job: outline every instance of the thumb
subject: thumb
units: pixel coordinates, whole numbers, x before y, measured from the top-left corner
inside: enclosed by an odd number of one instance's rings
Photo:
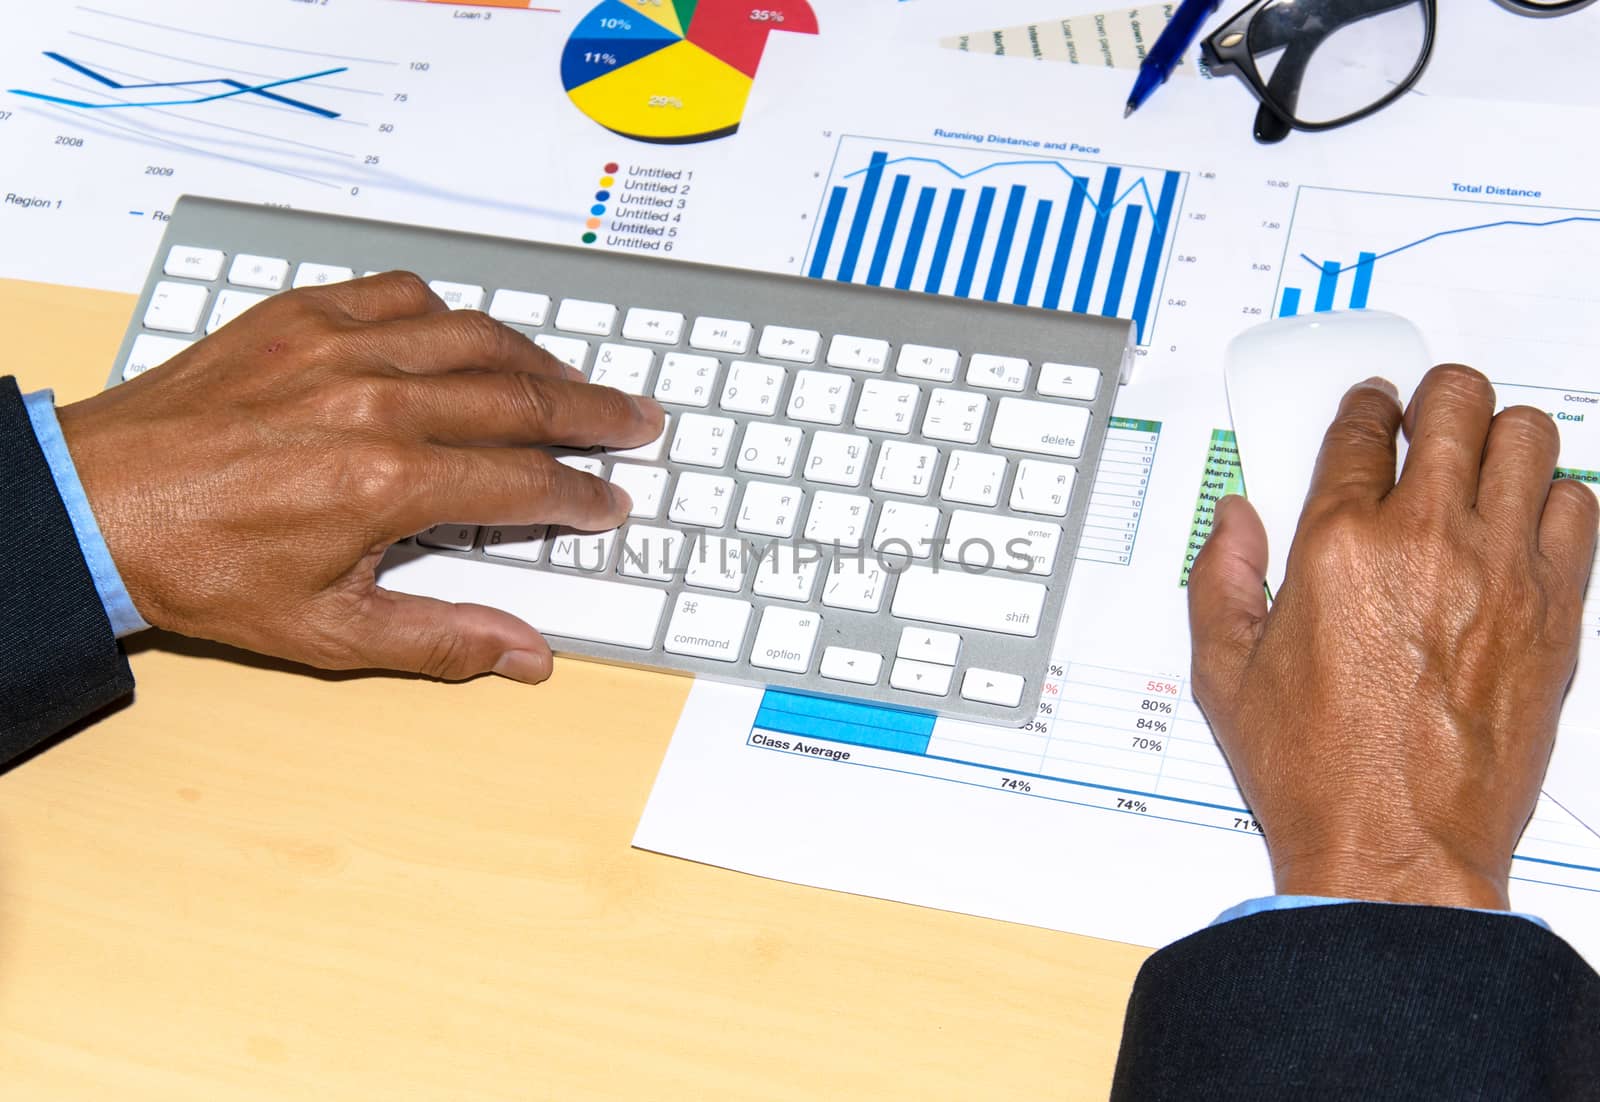
[[[1235,683],[1254,650],[1268,612],[1264,581],[1268,563],[1268,538],[1257,512],[1244,497],[1232,495],[1223,498],[1216,507],[1211,535],[1196,558],[1189,577],[1188,592],[1194,668],[1198,679],[1227,686]]]
[[[373,667],[420,673],[445,680],[461,680],[492,672],[532,685],[546,680],[553,670],[553,658],[548,644],[535,629],[506,612],[475,604],[459,604],[376,589],[367,604],[365,617],[353,625],[364,636],[358,652]]]

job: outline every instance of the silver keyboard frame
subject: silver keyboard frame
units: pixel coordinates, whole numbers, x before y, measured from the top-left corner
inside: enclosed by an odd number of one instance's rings
[[[832,608],[820,603],[831,555],[811,601],[803,604],[755,596],[748,576],[739,594],[705,591],[706,596],[737,597],[754,605],[745,638],[748,650],[767,606],[816,610],[823,621],[808,674],[796,675],[752,666],[746,655],[734,664],[667,653],[661,646],[683,578],[667,584],[621,578],[612,562],[607,580],[669,591],[655,647],[647,651],[550,635],[551,646],[562,654],[1015,727],[1035,717],[1048,663],[1055,643],[1119,384],[1127,379],[1134,352],[1132,325],[1126,321],[615,253],[186,196],[175,207],[108,381],[115,386],[138,335],[179,336],[142,328],[154,285],[169,278],[161,270],[174,244],[219,249],[228,257],[218,278],[207,285],[213,293],[226,286],[227,265],[238,252],[286,258],[294,269],[305,260],[363,271],[409,269],[431,279],[482,285],[487,297],[500,288],[540,292],[553,299],[545,327],[512,326],[527,335],[558,334],[553,324],[560,301],[569,298],[615,303],[620,310],[616,335],[584,338],[594,351],[600,343],[639,344],[655,353],[648,394],[665,354],[677,351],[711,355],[686,345],[694,317],[705,315],[749,321],[753,327],[752,349],[742,357],[719,354],[718,394],[733,359],[772,363],[788,372],[776,415],[765,418],[722,411],[715,400],[704,410],[668,405],[668,413],[701,412],[734,419],[742,427],[752,421],[793,424],[808,436],[819,429],[867,436],[873,443],[862,485],[855,489],[804,482],[802,461],[790,481],[744,474],[730,462],[720,471],[659,461],[670,472],[669,491],[681,471],[728,476],[740,487],[750,481],[789,481],[806,491],[829,490],[938,506],[943,513],[960,508],[1059,524],[1063,532],[1050,576],[999,573],[1048,587],[1037,635],[1031,638],[898,619],[892,615],[893,583],[876,615]],[[1082,459],[1035,457],[1078,468],[1069,513],[1061,518],[1015,513],[1008,507],[1017,460],[1032,456],[987,445],[999,399],[1014,396],[1092,410]],[[989,508],[941,502],[935,489],[925,499],[874,491],[870,484],[879,445],[886,440],[930,444],[942,454],[933,485],[942,485],[946,454],[957,449],[1003,454],[1010,463],[998,505]],[[922,391],[914,431],[905,435],[858,429],[852,423],[862,383],[875,373],[828,367],[827,341],[838,333],[890,341],[892,355],[880,377],[915,383]],[[958,632],[964,643],[948,696],[938,698],[892,689],[888,683],[902,628],[909,625]],[[842,426],[790,421],[782,415],[797,372],[808,367],[847,375],[855,381]],[[920,436],[929,390],[947,388],[984,394],[990,399],[978,445],[959,445]],[[1032,390],[1044,361],[1097,367],[1103,380],[1092,404],[1049,398]],[[962,354],[955,382],[938,384],[894,375],[894,357],[905,342],[956,349]],[[964,376],[974,352],[1021,357],[1031,362],[1028,387],[1019,393],[968,387]],[[817,667],[829,644],[880,652],[885,660],[878,685],[866,686],[823,679]],[[1026,683],[1019,707],[1005,708],[962,699],[961,679],[968,666],[1022,674]],[[766,324],[818,330],[823,336],[816,364],[761,359],[755,347]],[[620,324],[630,306],[675,311],[689,319],[677,346],[625,341]],[[483,555],[481,539],[470,553],[427,549],[426,554],[485,559],[506,568],[563,573],[545,563],[522,564]],[[740,492],[720,533],[745,539],[755,547],[788,541],[739,533],[733,528]],[[647,524],[674,527],[664,516]]]

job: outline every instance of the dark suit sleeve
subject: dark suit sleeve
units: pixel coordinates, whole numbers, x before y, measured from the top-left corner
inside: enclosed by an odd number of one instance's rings
[[[1155,953],[1142,967],[1130,999],[1112,1099],[1434,1099],[1467,1100],[1600,1099],[1600,979],[1561,938],[1520,917],[1444,908],[1357,903],[1265,912],[1208,928]]]
[[[59,731],[133,691],[133,679],[83,557],[74,530],[13,378],[0,378],[0,768]]]

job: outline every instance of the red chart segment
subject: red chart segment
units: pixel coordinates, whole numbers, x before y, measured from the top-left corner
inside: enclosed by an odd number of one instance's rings
[[[769,34],[776,31],[816,35],[820,32],[817,17],[806,0],[780,0],[764,8],[753,8],[748,0],[700,0],[692,6],[693,15],[687,31],[687,39],[750,77],[756,76]]]

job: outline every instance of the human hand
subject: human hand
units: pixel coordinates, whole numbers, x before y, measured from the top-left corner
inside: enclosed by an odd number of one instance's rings
[[[96,517],[137,610],[156,626],[326,668],[390,668],[456,679],[492,671],[533,683],[550,675],[550,648],[533,628],[504,612],[389,593],[375,585],[374,570],[388,546],[440,522],[511,525],[552,523],[598,532],[619,525],[632,507],[626,493],[591,475],[569,469],[530,445],[639,446],[660,436],[664,417],[658,403],[587,383],[523,336],[477,312],[450,312],[419,277],[392,273],[339,285],[292,291],[264,302],[155,371],[59,411],[62,429]]]
[[[1213,534],[1194,565],[1189,584],[1195,694],[1265,835],[1279,893],[1505,909],[1513,850],[1533,810],[1554,743],[1561,702],[1576,664],[1584,590],[1594,554],[1599,513],[1593,492],[1574,481],[1552,482],[1560,444],[1553,420],[1541,410],[1515,406],[1495,415],[1493,389],[1482,375],[1461,366],[1442,366],[1427,374],[1402,419],[1411,447],[1397,483],[1395,435],[1403,416],[1392,386],[1375,380],[1349,390],[1324,441],[1288,561],[1286,578],[1269,613],[1264,593],[1267,537],[1253,507],[1238,497],[1220,503]]]

